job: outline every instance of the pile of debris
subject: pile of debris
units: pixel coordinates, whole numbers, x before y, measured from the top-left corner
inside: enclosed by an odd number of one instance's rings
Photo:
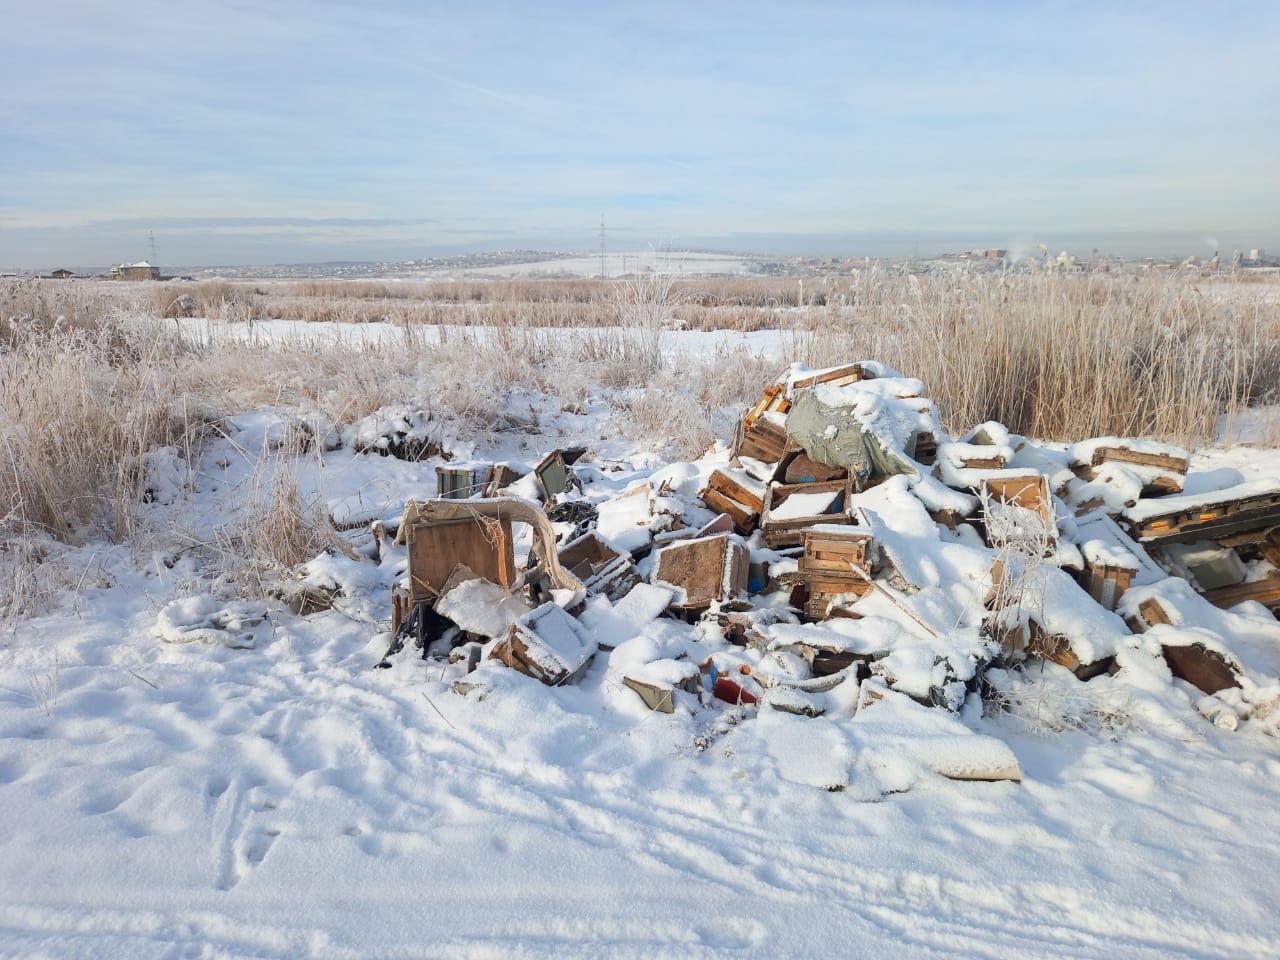
[[[406,550],[406,574],[393,595],[393,655],[410,644],[463,666],[456,692],[484,696],[486,671],[513,669],[549,685],[573,683],[601,650],[610,651],[607,672],[617,690],[657,711],[766,708],[806,716],[874,714],[887,700],[959,711],[972,695],[997,697],[1010,670],[1037,659],[1074,673],[1073,683],[1127,677],[1139,700],[1161,687],[1181,690],[1213,723],[1230,728],[1252,716],[1267,721],[1280,703],[1275,677],[1253,676],[1222,641],[1221,617],[1268,618],[1280,603],[1280,483],[1251,481],[1223,470],[1188,478],[1188,452],[1161,443],[1105,437],[1071,445],[1032,443],[989,421],[956,440],[946,435],[922,383],[872,361],[819,370],[792,366],[742,418],[729,448],[719,444],[696,463],[672,466],[618,494],[595,495],[587,450],[553,451],[529,473],[508,464],[438,467],[439,498],[407,505],[392,545]],[[935,751],[934,770],[964,779],[1018,779],[1017,766],[1008,750],[989,749],[972,763]]]

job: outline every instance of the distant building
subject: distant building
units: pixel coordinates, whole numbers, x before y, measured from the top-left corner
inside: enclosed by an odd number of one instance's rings
[[[61,268],[52,271],[50,275],[53,279],[69,280],[75,277],[75,273],[69,269]]]
[[[113,266],[111,273],[111,279],[140,281],[141,280],[159,280],[160,272],[158,268],[153,266],[146,261],[141,261],[136,263]]]

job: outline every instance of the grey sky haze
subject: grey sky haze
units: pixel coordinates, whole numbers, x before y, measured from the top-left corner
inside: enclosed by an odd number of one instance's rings
[[[619,247],[655,243],[763,250],[892,255],[914,246],[1006,245],[1019,237],[1127,253],[1205,253],[1210,245],[1280,247],[1280,15],[1275,3],[1067,3],[525,3],[67,2],[12,5],[0,17],[0,267],[100,264],[146,256],[147,233],[154,230],[162,263],[175,265],[385,258],[503,247],[589,249],[603,213]]]

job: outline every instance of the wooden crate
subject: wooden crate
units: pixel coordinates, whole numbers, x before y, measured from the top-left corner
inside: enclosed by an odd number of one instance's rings
[[[803,533],[804,553],[799,562],[799,570],[811,578],[828,578],[833,577],[843,580],[864,580],[870,575],[869,554],[872,539],[870,534],[852,531],[840,532],[809,529]],[[852,571],[855,566],[865,575],[860,577]]]
[[[489,498],[499,496],[501,491],[523,477],[525,473],[503,464],[498,464],[491,467],[486,475],[484,485],[484,497]]]
[[[872,590],[869,554],[872,540],[869,534],[858,531],[842,532],[824,529],[803,531],[804,552],[798,564],[800,573],[804,579],[807,598],[804,607],[806,615],[814,619],[826,619],[834,615],[833,610],[850,595],[860,598]]]
[[[749,552],[743,543],[732,540],[726,533],[714,536],[678,542],[665,547],[658,552],[652,581],[668,584],[683,591],[684,599],[671,605],[674,610],[693,611],[706,609],[712,602],[732,600],[746,589],[749,564]]]
[[[626,595],[640,579],[630,556],[619,552],[592,530],[563,546],[559,553],[559,559],[562,566],[581,581],[589,594],[606,596],[613,602]]]
[[[852,482],[847,480],[842,480],[790,485],[773,483],[768,489],[759,527],[764,531],[767,544],[773,549],[802,545],[806,528],[821,524],[853,524],[848,512],[852,494]],[[807,494],[834,493],[839,495],[834,504],[834,512],[794,518],[772,518],[771,514],[779,508],[791,496],[798,493]]]
[[[1147,542],[1212,539],[1240,534],[1249,531],[1264,530],[1280,525],[1280,488],[1272,491],[1238,499],[1220,498],[1206,498],[1205,502],[1192,509],[1182,509],[1148,517],[1133,524],[1134,532],[1139,540]]]
[[[1083,463],[1073,466],[1074,472],[1083,479],[1092,480],[1096,478],[1100,466],[1107,462],[1161,470],[1158,475],[1147,478],[1140,494],[1144,497],[1159,497],[1181,493],[1188,466],[1188,457],[1163,454],[1140,453],[1125,446],[1095,448],[1089,463]]]
[[[724,470],[716,470],[710,475],[707,488],[700,492],[699,496],[708,508],[727,515],[732,519],[735,530],[743,536],[747,536],[756,529],[763,504],[763,497]]]
[[[1037,472],[1008,477],[984,478],[982,487],[983,495],[989,511],[992,504],[1012,506],[1028,510],[1038,515],[1044,526],[1048,538],[1051,543],[1056,541],[1056,522],[1047,477]],[[990,514],[987,518],[988,542],[995,547],[1007,546],[1010,541],[997,530],[993,532],[992,527],[1000,524],[992,524]]]

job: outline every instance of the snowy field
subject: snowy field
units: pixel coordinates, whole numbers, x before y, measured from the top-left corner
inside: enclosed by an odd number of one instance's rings
[[[1280,954],[1280,741],[1254,720],[1223,730],[1201,717],[1190,686],[1063,681],[1059,667],[1028,667],[1024,710],[986,715],[974,696],[955,714],[892,698],[855,716],[856,693],[832,692],[824,717],[684,700],[673,715],[650,712],[619,676],[633,658],[720,646],[648,610],[598,607],[588,625],[611,644],[574,684],[549,688],[506,668],[487,668],[484,697],[453,692],[463,667],[403,653],[384,671],[392,583],[405,571],[402,551],[376,562],[321,555],[296,578],[338,593],[334,608],[300,616],[279,600],[242,600],[208,548],[285,461],[277,446],[295,412],[266,407],[239,416],[192,461],[157,456],[153,501],[138,507],[153,549],[98,543],[66,550],[67,586],[56,610],[7,625],[0,685],[0,955],[19,957],[939,957],[1265,957]],[[628,433],[624,410],[543,408],[540,435],[444,436],[461,461],[531,463],[562,442],[600,436],[581,472],[584,497],[600,505],[641,481],[689,492],[728,457],[722,448],[696,464],[666,464]],[[355,426],[287,463],[302,490],[340,520],[397,519],[407,499],[434,496],[436,459],[415,463],[354,453]],[[1209,622],[1260,685],[1280,678],[1280,624],[1252,607]],[[1244,446],[1197,453],[1187,482],[1200,488],[1280,477],[1280,450]],[[921,744],[986,744],[1017,759],[1021,783],[945,780]],[[403,330],[369,324],[348,331],[262,322],[238,331],[263,343],[301,337],[394,343]],[[737,346],[784,358],[779,334],[667,333],[668,343],[691,358]],[[191,321],[192,334],[215,340],[231,331]]]
[[[645,250],[625,252],[606,252],[604,259],[605,276],[617,277],[629,274],[657,274],[675,276],[744,275],[753,273],[753,261],[721,254],[680,251]],[[601,258],[598,254],[544,261],[467,269],[460,275],[472,277],[536,278],[541,277],[592,277],[601,275]]]

